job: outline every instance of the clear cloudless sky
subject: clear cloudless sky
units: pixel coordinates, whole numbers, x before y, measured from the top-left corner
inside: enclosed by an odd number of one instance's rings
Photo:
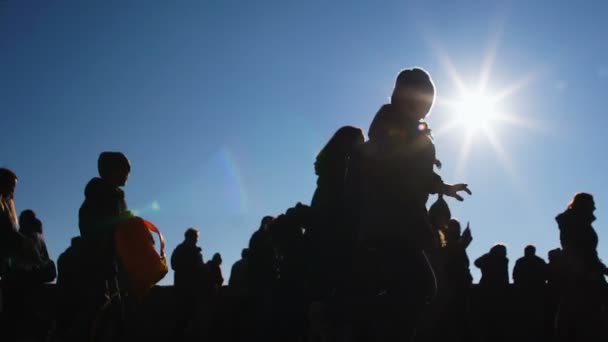
[[[554,219],[576,191],[588,191],[596,195],[600,256],[608,256],[608,168],[607,147],[608,67],[608,3],[601,1],[568,2],[564,1],[414,1],[117,1],[1,0],[0,9],[0,165],[14,169],[19,177],[16,199],[18,210],[33,208],[43,221],[51,256],[56,259],[78,232],[77,215],[86,182],[97,174],[96,163],[99,152],[111,149],[127,153],[133,169],[125,190],[129,206],[158,225],[167,237],[169,254],[182,239],[185,228],[199,227],[205,259],[221,251],[225,278],[263,215],[278,214],[299,201],[308,204],[315,188],[314,157],[337,128],[350,123],[366,130],[377,109],[386,102],[399,69],[419,65],[433,74],[439,101],[458,95],[445,55],[466,84],[475,86],[489,52],[496,52],[487,87],[499,91],[515,84],[525,84],[500,104],[529,124],[524,126],[497,124],[495,129],[508,161],[482,136],[475,138],[467,159],[461,158],[464,127],[434,137],[445,181],[467,181],[475,194],[461,203],[450,200],[452,212],[464,222],[470,221],[474,240],[468,251],[472,261],[499,241],[508,244],[511,268],[527,243],[535,243],[541,256],[560,244]],[[428,118],[431,127],[439,132],[449,118],[449,108],[438,104]],[[173,283],[171,273],[161,283]]]

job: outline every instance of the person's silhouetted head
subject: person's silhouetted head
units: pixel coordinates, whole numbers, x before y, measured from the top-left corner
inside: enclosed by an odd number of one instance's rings
[[[0,168],[0,198],[13,198],[16,187],[18,178],[16,174],[12,170],[5,168]]]
[[[261,223],[259,229],[259,231],[262,231],[267,232],[269,228],[271,223],[275,220],[275,218],[271,216],[266,216],[262,218]]]
[[[249,254],[249,250],[248,248],[244,248],[243,250],[242,248],[241,257],[243,259],[247,259]]]
[[[445,231],[445,237],[448,242],[452,242],[458,240],[461,236],[461,225],[459,221],[455,219],[450,219],[448,223],[447,228]]]
[[[524,251],[524,255],[528,257],[535,256],[536,254],[536,250],[535,246],[531,245],[529,245],[525,247]]]
[[[193,228],[188,228],[184,234],[185,236],[185,241],[187,244],[196,245],[198,241],[199,236],[199,232],[197,229]]]
[[[211,259],[212,263],[218,266],[220,266],[222,263],[222,258],[220,253],[215,253]]]
[[[430,222],[433,226],[438,229],[442,229],[447,227],[451,218],[451,212],[447,203],[443,198],[443,196],[439,195],[437,200],[432,204],[428,211],[428,214]]]
[[[494,256],[495,257],[499,257],[503,258],[507,256],[507,248],[505,245],[501,244],[497,244],[491,248],[490,251],[490,255]]]
[[[425,118],[431,109],[434,102],[435,94],[435,89],[434,84],[429,74],[424,70],[420,68],[402,70],[397,77],[394,90],[391,99],[391,103],[395,106],[402,115],[407,115],[409,119],[417,121]]]
[[[100,177],[112,185],[118,187],[124,186],[126,183],[131,169],[130,162],[124,154],[120,152],[103,152],[99,155],[98,162],[98,170]]]
[[[358,128],[351,126],[343,126],[335,132],[332,137],[317,156],[315,164],[315,173],[320,176],[335,171],[336,166],[340,167],[351,154],[356,147],[364,142],[363,132]],[[339,172],[343,172],[343,170],[338,170]]]
[[[568,205],[568,209],[572,210],[578,216],[592,223],[595,219],[594,212],[596,208],[593,196],[588,193],[580,192],[575,195]]]
[[[36,215],[34,211],[30,209],[26,209],[21,212],[19,216],[19,224],[22,228],[25,226],[32,225],[35,220],[37,219]]]
[[[548,253],[548,259],[550,263],[554,263],[555,262],[561,257],[562,253],[562,252],[561,248],[557,248],[550,250]]]

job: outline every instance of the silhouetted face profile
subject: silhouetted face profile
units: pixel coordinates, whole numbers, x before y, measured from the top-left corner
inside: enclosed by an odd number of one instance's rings
[[[17,183],[17,177],[10,169],[0,168],[0,196],[5,197],[12,198],[15,192]]]
[[[102,152],[99,157],[98,162],[98,169],[100,177],[112,185],[117,187],[121,187],[125,185],[131,170],[130,163],[124,154],[119,152]]]
[[[418,68],[402,70],[396,80],[395,88],[391,98],[391,103],[395,106],[402,115],[407,115],[412,120],[416,120],[424,119],[431,109],[434,102],[435,88],[430,75],[422,69]]]
[[[215,253],[212,258],[212,262],[218,266],[222,264],[222,259],[220,254],[219,253]]]

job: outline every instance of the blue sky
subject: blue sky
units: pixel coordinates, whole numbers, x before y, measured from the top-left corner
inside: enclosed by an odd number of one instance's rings
[[[487,91],[500,91],[525,79],[525,85],[499,103],[534,127],[497,124],[494,130],[510,161],[506,162],[483,136],[474,138],[468,158],[461,158],[464,126],[435,137],[444,180],[469,182],[474,195],[462,203],[450,202],[454,214],[464,222],[470,221],[475,240],[469,249],[471,260],[485,252],[497,241],[508,244],[511,267],[527,243],[535,243],[541,255],[560,244],[554,218],[576,191],[591,191],[596,197],[601,257],[608,254],[604,228],[608,203],[606,147],[608,66],[607,24],[604,20],[608,5],[601,1],[578,3],[530,1],[489,2],[395,1],[342,2],[308,1],[30,1],[0,0],[0,164],[14,169],[20,177],[16,198],[18,209],[33,208],[43,221],[50,252],[55,259],[78,232],[77,215],[86,182],[96,174],[96,158],[102,150],[122,150],[132,161],[132,174],[126,190],[129,206],[157,224],[167,237],[169,253],[183,239],[183,231],[192,225],[201,229],[201,244],[207,259],[216,251],[223,253],[225,277],[263,215],[279,213],[299,201],[308,203],[315,188],[314,156],[338,127],[348,124],[367,129],[376,110],[388,99],[397,72],[403,67],[422,66],[430,72],[436,84],[438,100],[458,97],[457,88],[442,56],[447,56],[465,83],[475,86],[488,53],[496,51]],[[431,127],[439,132],[451,116],[450,109],[438,104],[428,118]],[[162,283],[172,283],[171,273]]]

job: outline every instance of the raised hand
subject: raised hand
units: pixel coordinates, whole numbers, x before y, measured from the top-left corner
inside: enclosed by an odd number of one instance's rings
[[[459,192],[464,191],[471,196],[472,192],[468,189],[468,184],[458,183],[460,184],[454,184],[452,185],[448,184],[444,184],[443,194],[447,196],[452,197],[460,201],[462,201],[465,199],[461,196],[460,196]]]

